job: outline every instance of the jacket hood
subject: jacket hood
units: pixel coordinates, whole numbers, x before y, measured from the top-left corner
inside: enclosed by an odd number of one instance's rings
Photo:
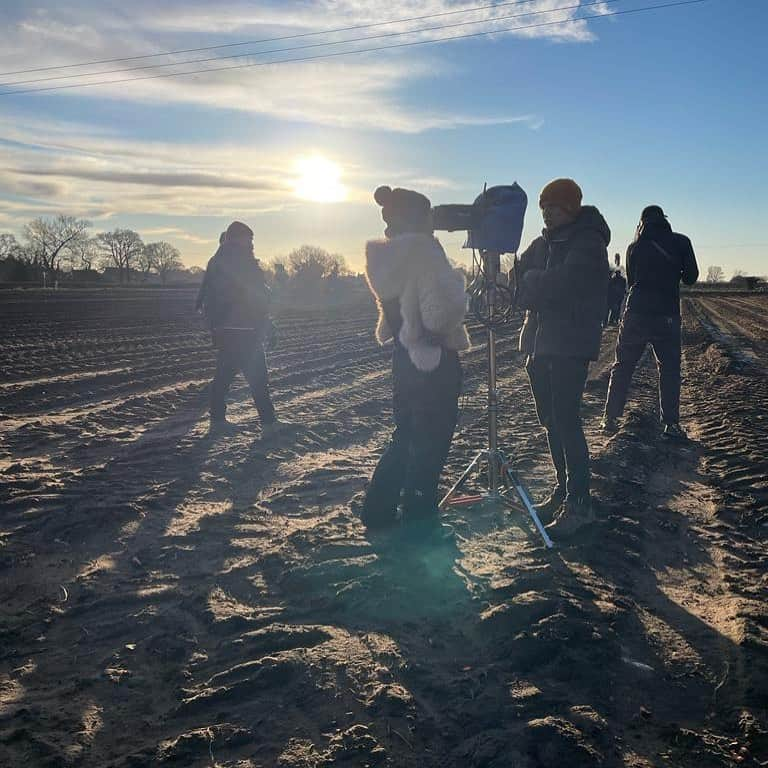
[[[672,232],[671,224],[665,219],[654,219],[654,220],[640,223],[637,229],[635,241],[642,239],[655,239],[669,236]]]
[[[575,231],[591,230],[597,233],[603,241],[606,246],[610,243],[611,237],[610,229],[607,223],[597,207],[593,206],[583,206],[577,219],[574,225]]]
[[[575,222],[551,231],[546,228],[541,232],[546,241],[557,242],[571,239],[574,235],[591,233],[596,234],[606,247],[610,243],[611,235],[610,228],[597,207],[589,205],[582,206]]]

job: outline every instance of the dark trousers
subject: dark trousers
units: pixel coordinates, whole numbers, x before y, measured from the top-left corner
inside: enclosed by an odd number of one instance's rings
[[[646,347],[650,344],[656,359],[659,376],[659,391],[661,419],[665,424],[678,423],[681,381],[680,369],[681,357],[681,332],[679,316],[644,315],[635,313],[625,313],[617,341],[614,363],[612,367],[605,413],[607,418],[617,418],[623,414],[633,373]]]
[[[590,485],[589,454],[581,420],[580,409],[588,371],[589,361],[581,358],[553,357],[529,357],[526,366],[540,424],[546,429],[550,452],[559,485],[566,488],[568,494],[578,497],[588,494]]]
[[[461,386],[461,367],[456,353],[444,351],[441,363],[435,371],[426,373],[418,371],[412,364],[403,348],[396,348],[393,363],[394,392],[393,399],[395,431],[373,474],[365,499],[362,516],[366,523],[384,523],[393,520],[402,495],[404,515],[410,518],[433,515],[437,513],[439,479],[447,458],[458,416],[458,402]]]
[[[609,305],[607,309],[604,325],[612,324],[613,325],[618,324],[621,314],[621,300],[617,303],[615,302]]]
[[[224,419],[226,411],[226,397],[237,372],[242,372],[251,389],[251,393],[262,423],[267,424],[275,421],[275,413],[269,390],[265,355],[259,334],[255,331],[229,330],[215,330],[213,334],[214,345],[217,349],[216,370],[210,393],[210,414],[212,419]]]

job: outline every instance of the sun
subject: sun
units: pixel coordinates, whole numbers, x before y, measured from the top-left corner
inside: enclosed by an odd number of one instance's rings
[[[347,190],[341,182],[342,171],[339,165],[320,155],[314,155],[307,157],[299,158],[295,163],[295,170],[294,193],[301,199],[317,202],[326,203],[339,202],[347,198]]]

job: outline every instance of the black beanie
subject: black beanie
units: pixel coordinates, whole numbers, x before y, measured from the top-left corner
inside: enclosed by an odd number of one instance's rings
[[[641,217],[641,222],[647,222],[660,219],[665,219],[666,215],[661,207],[657,205],[649,205],[642,210]]]
[[[392,189],[388,186],[379,186],[374,193],[374,199],[382,208],[382,217],[386,224],[385,235],[389,237],[406,233],[424,233],[431,234],[433,230],[431,214],[431,202],[427,197],[415,191],[401,188]]]

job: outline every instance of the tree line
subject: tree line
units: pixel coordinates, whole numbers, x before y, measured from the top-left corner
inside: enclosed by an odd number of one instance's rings
[[[121,228],[92,234],[90,222],[84,219],[62,214],[50,217],[37,217],[22,228],[20,241],[14,234],[0,232],[0,282],[43,282],[53,285],[66,273],[82,278],[90,273],[95,277],[97,269],[114,269],[120,283],[129,284],[136,278],[143,282],[151,274],[158,276],[163,285],[173,273],[184,269],[179,250],[167,242],[144,242],[139,233],[131,229]],[[321,284],[333,285],[338,279],[353,275],[342,256],[313,245],[302,245],[284,256],[266,260],[262,264],[268,281],[276,286],[300,290]],[[186,273],[202,273],[200,267],[190,267]]]
[[[20,243],[14,234],[0,233],[0,259],[6,279],[22,281],[41,278],[56,281],[64,271],[93,271],[95,267],[116,269],[121,283],[130,283],[132,275],[157,274],[164,285],[172,272],[183,269],[180,251],[168,242],[161,241],[145,243],[135,230],[120,228],[95,234],[90,234],[91,223],[84,219],[61,214],[53,217],[38,217],[23,226]]]

